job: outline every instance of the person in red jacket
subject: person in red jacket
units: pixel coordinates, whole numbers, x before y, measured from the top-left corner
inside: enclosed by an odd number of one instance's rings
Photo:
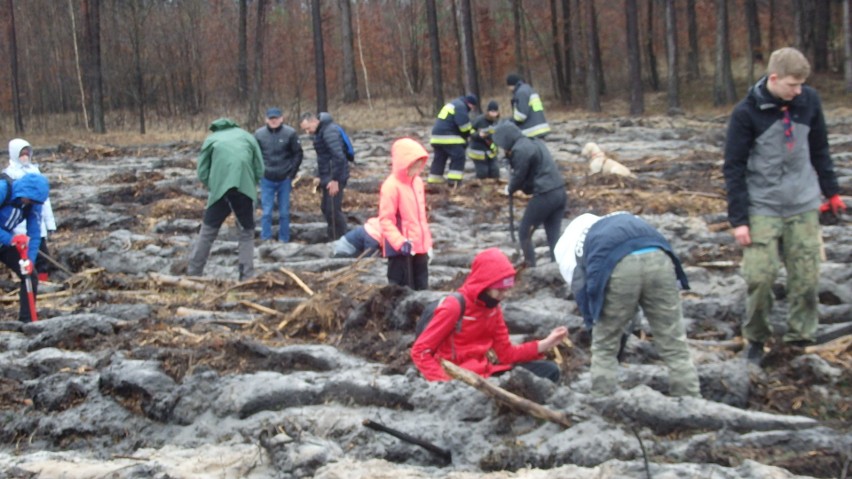
[[[392,171],[382,184],[380,192],[379,219],[384,246],[383,253],[387,259],[387,275],[389,283],[409,287],[415,290],[424,290],[428,288],[428,265],[432,247],[432,235],[427,221],[426,212],[425,190],[420,175],[428,159],[428,153],[420,143],[410,138],[402,138],[395,141],[391,147]]]
[[[413,344],[410,354],[415,365],[428,381],[445,381],[450,379],[439,362],[444,359],[484,377],[488,377],[520,366],[541,377],[558,383],[561,369],[555,363],[543,360],[543,353],[553,348],[567,336],[567,328],[563,326],[555,328],[545,339],[516,345],[511,343],[500,303],[514,283],[515,270],[507,256],[497,248],[489,248],[479,253],[473,260],[470,273],[459,291],[464,297],[465,308],[460,331],[457,327],[461,304],[451,295],[436,308],[432,319]],[[495,365],[489,361],[486,355],[493,348],[499,362]]]

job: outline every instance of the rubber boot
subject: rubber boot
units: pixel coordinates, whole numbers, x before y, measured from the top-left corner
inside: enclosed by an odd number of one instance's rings
[[[253,255],[254,257],[254,230],[240,228],[239,234],[238,255],[239,281],[243,281],[254,276]]]
[[[219,229],[202,224],[198,237],[190,255],[187,268],[187,275],[192,276],[198,276],[202,275],[205,266],[211,250],[212,245],[218,234]]]

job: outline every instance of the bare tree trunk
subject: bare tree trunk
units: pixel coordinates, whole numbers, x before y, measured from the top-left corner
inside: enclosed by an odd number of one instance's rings
[[[248,125],[256,124],[261,119],[260,108],[260,101],[263,82],[263,72],[264,42],[266,18],[266,6],[267,0],[257,0],[257,12],[255,32],[253,78],[249,111],[246,123]]]
[[[456,48],[458,53],[452,57],[456,60],[456,66],[455,70],[456,76],[456,92],[459,93],[464,91],[464,77],[463,79],[464,61],[460,51],[462,47],[462,42],[460,36],[460,30],[457,13],[458,9],[457,0],[451,0],[451,17],[454,37],[456,40]]]
[[[131,10],[133,30],[131,40],[133,46],[134,66],[135,91],[139,129],[140,134],[146,134],[145,111],[146,106],[144,77],[142,65],[142,47],[145,17],[146,15],[143,11],[143,7],[139,0],[130,0],[129,5]]]
[[[572,53],[574,40],[572,40],[572,21],[570,0],[562,0],[562,17],[563,39],[564,63],[564,72],[563,76],[564,84],[564,102],[569,105],[572,101],[572,74],[574,67],[574,59]]]
[[[596,58],[597,52],[595,43],[595,39],[593,26],[595,22],[595,11],[593,5],[593,0],[587,2],[585,16],[588,32],[586,36],[587,54],[587,65],[586,84],[587,108],[593,112],[601,112],[600,94],[601,88],[599,83],[596,68],[599,59]]]
[[[747,77],[747,81],[749,85],[755,83],[754,67],[755,60],[761,59],[762,55],[760,51],[761,40],[758,13],[758,8],[756,0],[745,0],[744,4],[745,16],[748,33]]]
[[[644,114],[644,102],[641,75],[641,64],[638,29],[638,12],[636,0],[625,0],[626,41],[627,53],[628,75],[630,114],[636,116]]]
[[[85,13],[84,36],[86,40],[88,64],[86,75],[91,93],[92,109],[92,127],[94,132],[102,134],[106,132],[104,117],[103,98],[103,74],[101,60],[100,21],[100,0],[83,0],[82,5]]]
[[[325,69],[321,17],[321,0],[312,0],[312,13],[313,41],[315,53],[315,69],[316,77],[315,81],[317,101],[317,113],[328,111],[328,103],[326,87]]]
[[[80,88],[81,102],[81,106],[83,114],[85,128],[89,131],[89,124],[87,104],[85,89],[83,78],[81,71],[81,60],[78,47],[77,40],[76,23],[73,6],[73,0],[68,0],[69,11],[72,27],[72,41],[75,57],[75,64],[78,83]]]
[[[553,52],[555,61],[556,77],[556,89],[557,95],[561,100],[566,104],[571,94],[567,92],[567,87],[564,76],[563,58],[560,41],[559,28],[559,20],[557,0],[550,0],[551,22],[551,33]]]
[[[675,113],[680,109],[679,98],[679,80],[677,30],[677,21],[674,0],[665,0],[666,51],[667,57],[668,83],[667,93],[669,114]]]
[[[19,84],[19,76],[17,52],[16,31],[15,27],[14,4],[13,0],[7,2],[9,11],[8,20],[8,37],[10,53],[10,69],[12,89],[13,111],[16,134],[24,134],[24,129],[22,114],[22,107],[20,99]]]
[[[572,45],[572,51],[575,62],[574,62],[576,82],[584,90],[587,84],[586,77],[586,66],[588,62],[585,57],[586,47],[587,43],[584,35],[588,35],[588,30],[584,26],[584,16],[580,0],[572,0],[574,4],[571,28],[574,32],[574,41]]]
[[[356,3],[356,14],[357,36],[359,56],[364,77],[365,86],[365,90],[370,110],[372,107],[369,78],[363,53],[363,48],[361,40],[361,25],[358,5]],[[440,65],[440,57],[439,59],[439,67]],[[429,0],[433,2],[435,0]]]
[[[525,74],[525,65],[522,48],[523,43],[522,28],[523,23],[522,18],[522,0],[512,0],[513,27],[514,35],[515,68],[517,73],[523,77],[526,81],[530,81]]]
[[[341,34],[343,43],[342,48],[343,76],[343,103],[352,103],[358,101],[359,97],[358,92],[358,87],[353,48],[353,32],[351,18],[352,5],[350,0],[340,0],[342,26],[342,30]]]
[[[443,106],[444,102],[443,94],[442,73],[439,33],[435,0],[426,0],[426,8],[430,47],[431,70],[432,76],[432,90],[434,101],[433,105],[435,110],[433,114],[437,114]]]
[[[646,32],[646,56],[649,68],[649,82],[650,86],[653,91],[659,91],[660,87],[659,76],[657,68],[657,63],[654,44],[654,0],[649,0],[648,2]]]
[[[469,0],[459,0],[459,5],[458,13],[460,24],[459,34],[463,65],[464,89],[466,93],[471,93],[479,97],[480,94],[474,44],[471,6]]]
[[[846,93],[852,93],[852,0],[843,0],[843,27],[844,47],[845,57],[844,66],[845,88]]]
[[[716,47],[716,58],[713,93],[714,105],[719,106],[732,103],[736,100],[736,94],[734,86],[730,60],[727,0],[716,0],[717,12]]]
[[[238,50],[237,66],[238,96],[240,103],[245,102],[248,97],[248,54],[247,45],[248,41],[247,36],[247,0],[239,0]]]
[[[687,0],[687,24],[689,49],[687,55],[687,80],[691,82],[700,79],[700,62],[696,15],[695,0]]]
[[[595,53],[592,58],[594,65],[594,72],[600,95],[605,95],[607,91],[602,62],[602,57],[600,45],[600,40],[595,3],[590,0],[589,5],[591,12],[592,21],[590,25],[590,33],[592,41],[592,45]]]
[[[824,72],[828,71],[829,32],[831,29],[831,4],[827,1],[816,1],[814,7],[813,32],[814,54],[813,67],[815,72]]]

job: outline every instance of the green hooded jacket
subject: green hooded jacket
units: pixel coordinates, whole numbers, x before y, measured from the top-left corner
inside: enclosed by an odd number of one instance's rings
[[[227,118],[219,118],[211,123],[209,129],[213,132],[205,139],[198,159],[197,176],[209,191],[207,208],[222,198],[229,189],[236,188],[254,201],[257,201],[257,186],[264,173],[264,168],[261,150],[254,136],[242,129],[233,121]]]

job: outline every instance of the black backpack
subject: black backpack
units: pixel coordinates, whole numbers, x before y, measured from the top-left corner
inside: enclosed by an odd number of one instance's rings
[[[444,298],[427,303],[420,317],[415,326],[415,338],[419,337],[421,333],[425,330],[432,319],[436,308],[449,296],[445,296]],[[462,294],[454,292],[449,295],[455,297],[460,306],[460,312],[455,331],[457,333],[461,332],[463,318],[465,310],[465,300]]]

